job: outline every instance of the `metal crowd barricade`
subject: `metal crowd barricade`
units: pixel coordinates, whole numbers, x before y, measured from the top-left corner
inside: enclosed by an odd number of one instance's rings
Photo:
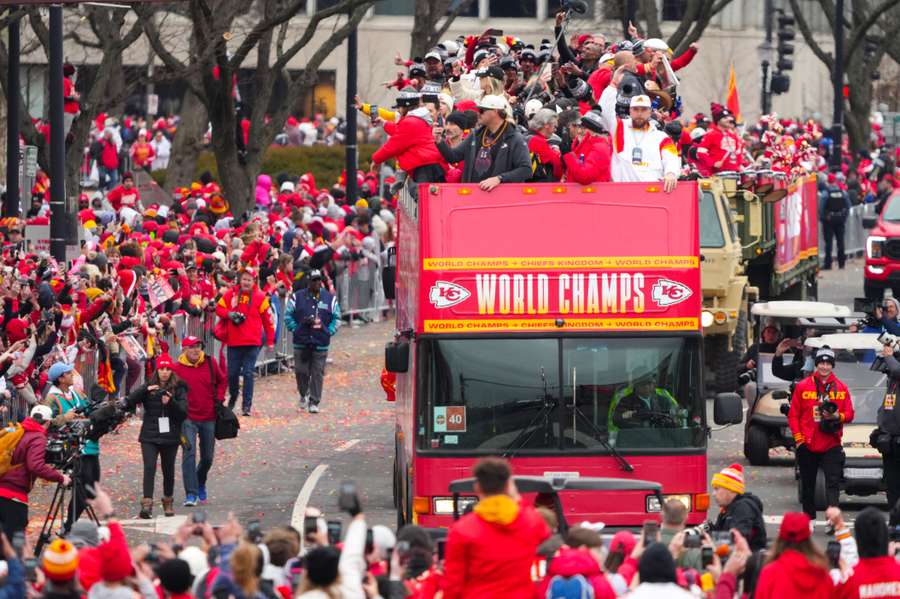
[[[862,225],[863,216],[876,215],[874,203],[855,205],[851,208],[845,225],[845,233],[844,237],[845,253],[848,256],[862,256],[865,252],[868,232]],[[824,255],[824,243],[823,228],[820,221],[818,229],[819,233],[818,237],[820,256],[820,262]],[[832,251],[836,253],[836,246]]]
[[[375,260],[369,260],[366,264],[353,269],[346,269],[338,273],[335,278],[335,285],[342,316],[347,317],[351,326],[357,326],[361,323],[370,322],[380,322],[384,312],[391,309],[384,295],[381,266]]]

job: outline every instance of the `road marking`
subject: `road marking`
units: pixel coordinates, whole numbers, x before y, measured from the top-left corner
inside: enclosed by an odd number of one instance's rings
[[[783,517],[782,515],[765,515],[764,520],[766,524],[775,525],[780,525],[782,523]],[[850,528],[852,528],[855,521],[855,519],[851,518],[845,518],[845,524]],[[824,520],[816,520],[814,524],[818,527],[824,527],[829,523]]]
[[[119,520],[119,523],[126,528],[163,535],[174,535],[183,523],[187,521],[188,517],[184,515],[177,515],[170,517],[160,516],[150,519],[133,519]]]
[[[361,439],[354,439],[347,441],[335,449],[336,452],[343,452],[348,450],[359,443]]]
[[[328,468],[328,464],[318,464],[307,478],[303,485],[295,502],[291,519],[291,524],[297,531],[303,531],[304,519],[306,510],[309,500],[318,481]]]

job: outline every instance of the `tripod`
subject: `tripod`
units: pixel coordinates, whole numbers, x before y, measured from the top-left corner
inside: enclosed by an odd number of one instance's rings
[[[548,387],[543,367],[541,367],[540,374],[543,385],[543,393],[538,400],[541,404],[540,410],[529,423],[524,427],[510,444],[503,456],[507,458],[513,457],[518,451],[526,447],[539,429],[544,432],[544,448],[548,448],[553,438],[553,418],[559,403],[557,399],[548,393]]]
[[[43,523],[39,537],[35,547],[35,555],[41,555],[44,546],[51,541],[52,531],[55,521],[59,520],[60,527],[57,534],[61,537],[65,537],[68,532],[63,515],[63,506],[67,504],[66,497],[70,496],[72,504],[70,510],[72,514],[74,524],[74,513],[77,513],[77,504],[81,498],[88,498],[93,496],[93,492],[89,493],[81,478],[81,455],[79,450],[62,465],[61,471],[71,478],[71,486],[67,487],[58,482],[55,491]],[[90,519],[99,526],[99,521],[91,505],[85,503],[84,510]]]

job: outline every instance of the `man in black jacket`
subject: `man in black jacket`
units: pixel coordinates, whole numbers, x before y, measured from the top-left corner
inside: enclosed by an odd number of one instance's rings
[[[757,551],[766,547],[766,534],[762,501],[756,496],[746,492],[742,466],[738,464],[732,464],[714,475],[711,483],[714,497],[720,508],[718,516],[712,525],[711,530],[715,532],[726,532],[736,528],[746,539],[752,550]]]
[[[479,183],[479,187],[485,191],[490,191],[501,183],[526,182],[531,175],[531,163],[527,144],[513,122],[508,119],[508,103],[500,96],[486,95],[479,102],[479,127],[457,146],[452,148],[442,141],[437,146],[444,159],[451,163],[464,161],[462,183]]]

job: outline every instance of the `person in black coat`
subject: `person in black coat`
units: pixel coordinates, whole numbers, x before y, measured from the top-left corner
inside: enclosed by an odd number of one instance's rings
[[[181,437],[181,424],[187,416],[187,400],[188,386],[172,372],[173,361],[166,353],[157,359],[157,370],[148,382],[135,390],[125,399],[125,408],[133,412],[138,404],[143,404],[143,421],[139,436],[143,462],[143,494],[139,518],[151,519],[157,459],[161,459],[164,493],[162,505],[166,516],[174,516],[174,490],[175,462]]]
[[[452,148],[443,141],[437,144],[438,149],[446,161],[450,163],[464,162],[462,183],[478,183],[481,190],[490,191],[502,183],[519,183],[527,181],[532,175],[530,156],[526,142],[512,121],[508,120],[508,104],[505,99],[494,95],[486,95],[479,102],[479,121],[480,127],[476,129],[458,145]]]

